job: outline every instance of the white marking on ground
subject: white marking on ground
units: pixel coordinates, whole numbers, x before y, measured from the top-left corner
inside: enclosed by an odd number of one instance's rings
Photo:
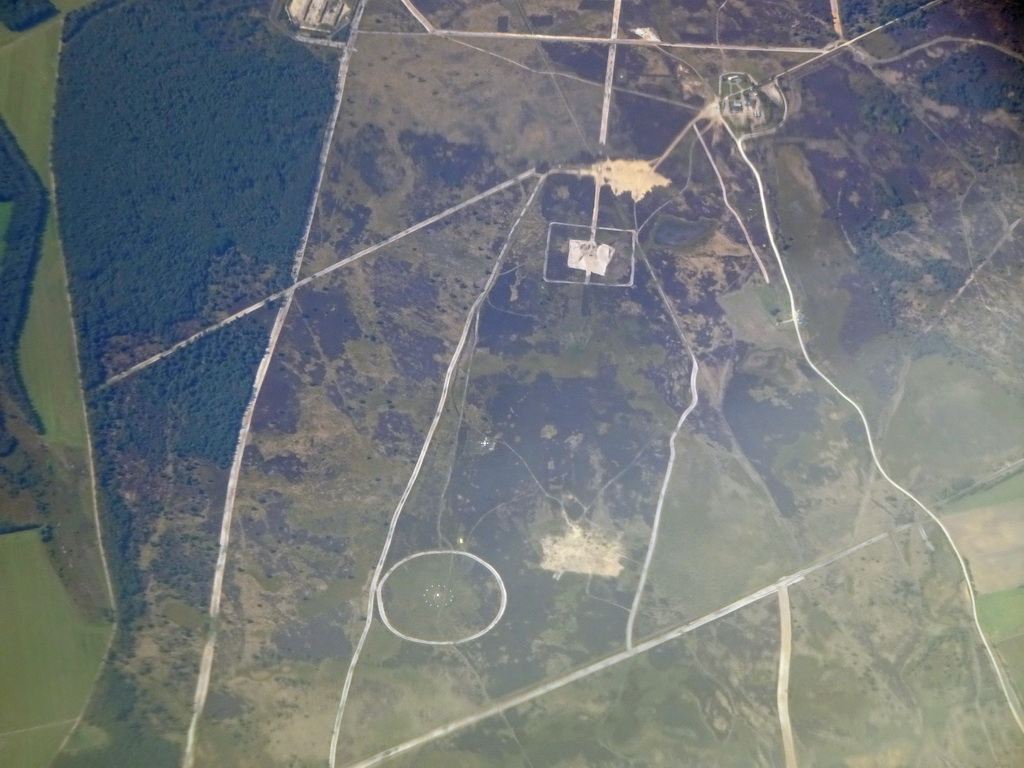
[[[391,758],[466,728],[617,664],[678,638],[778,591],[781,586],[798,582],[805,577],[889,536],[887,531],[870,538],[774,582],[711,613],[658,634],[629,649],[620,651],[553,680],[497,702],[475,713],[451,722],[364,759],[344,766],[344,768],[369,768]],[[900,530],[908,528],[905,524]]]
[[[534,188],[510,230],[486,283],[470,309],[444,378],[441,392],[436,410],[415,465],[401,497],[392,516],[378,562],[371,576],[368,592],[368,601],[364,626],[353,652],[344,682],[332,733],[328,762],[330,768],[335,768],[337,748],[345,706],[350,691],[356,665],[373,622],[374,606],[377,588],[399,519],[414,486],[443,413],[450,386],[455,374],[473,322],[497,278],[506,253],[514,234],[543,184],[543,177]]]

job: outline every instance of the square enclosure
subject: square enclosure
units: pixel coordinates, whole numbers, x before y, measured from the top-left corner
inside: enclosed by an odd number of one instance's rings
[[[634,282],[636,231],[599,227],[593,230],[590,226],[557,222],[551,222],[548,229],[543,276],[545,281],[551,283],[601,285],[609,287],[631,287]]]

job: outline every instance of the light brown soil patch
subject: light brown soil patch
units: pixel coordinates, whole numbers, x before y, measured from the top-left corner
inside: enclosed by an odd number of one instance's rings
[[[541,542],[543,553],[541,567],[547,570],[560,573],[565,571],[612,577],[618,576],[622,569],[623,545],[619,538],[599,529],[587,528],[571,523],[563,535],[544,537]]]
[[[602,185],[609,185],[616,196],[628,192],[635,201],[639,201],[655,188],[670,185],[670,180],[653,169],[649,162],[642,160],[606,160],[594,164],[589,170],[589,175],[594,176]]]

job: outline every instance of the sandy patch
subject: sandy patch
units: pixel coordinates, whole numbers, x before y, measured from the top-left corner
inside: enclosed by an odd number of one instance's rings
[[[541,568],[558,573],[565,571],[603,576],[618,576],[622,569],[623,545],[619,538],[605,531],[591,528],[585,529],[577,524],[569,523],[568,529],[562,535],[544,537],[541,541],[543,553]]]
[[[610,160],[594,163],[587,174],[596,178],[600,184],[610,186],[615,195],[629,193],[635,201],[639,201],[655,188],[671,185],[671,181],[653,169],[649,162],[642,160]]]

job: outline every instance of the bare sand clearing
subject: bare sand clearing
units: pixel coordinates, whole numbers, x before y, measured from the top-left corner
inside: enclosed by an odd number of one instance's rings
[[[587,174],[597,179],[600,185],[609,185],[615,195],[620,195],[628,192],[635,201],[639,201],[655,188],[670,185],[672,181],[656,171],[647,160],[615,160],[607,159],[592,165]]]
[[[585,529],[576,523],[569,523],[567,530],[561,536],[546,536],[541,541],[543,555],[541,567],[547,570],[559,573],[565,571],[603,576],[618,576],[622,569],[623,546],[621,540],[608,532],[592,528]]]

